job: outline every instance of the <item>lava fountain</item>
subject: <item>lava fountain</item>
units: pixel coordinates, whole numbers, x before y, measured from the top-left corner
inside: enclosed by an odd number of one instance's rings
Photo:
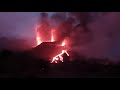
[[[51,42],[52,42],[56,41],[54,39],[54,30],[51,30]]]
[[[52,56],[51,63],[58,63],[58,61],[64,62],[63,61],[63,54],[66,54],[68,57],[69,55],[66,49],[61,50],[61,53],[58,54],[53,57]],[[41,41],[41,38],[38,32],[38,28],[39,28],[37,25],[36,32],[36,38],[37,46],[41,44],[43,42],[47,42],[45,41]],[[49,42],[55,42],[54,35],[55,34],[54,31],[56,30],[52,29],[51,32],[51,41]],[[60,43],[60,47],[64,47],[65,49],[66,45],[66,40],[63,40],[61,44]]]
[[[42,42],[40,37],[38,33],[38,30],[39,26],[36,26],[36,30],[35,28],[36,32],[36,37],[37,45],[40,45]]]

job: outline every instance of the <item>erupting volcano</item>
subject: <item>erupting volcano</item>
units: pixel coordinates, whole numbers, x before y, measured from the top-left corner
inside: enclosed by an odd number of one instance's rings
[[[50,44],[51,43],[55,43],[59,49],[59,47],[60,47],[64,48],[61,50],[61,48],[59,53],[55,52],[57,53],[53,55],[55,56],[50,57],[50,62],[53,63],[58,63],[59,61],[63,62],[63,54],[66,54],[68,57],[69,55],[66,49],[66,40],[65,39],[61,42],[59,43],[61,44],[56,44],[56,41],[54,37],[55,33],[55,30],[53,29],[49,30],[52,32],[50,33],[51,37],[50,40],[46,41],[43,40],[43,41],[40,39],[44,37],[40,36],[39,31],[38,33],[39,26],[37,26],[36,29],[36,39],[37,45],[36,46],[43,44],[41,43],[46,43]]]

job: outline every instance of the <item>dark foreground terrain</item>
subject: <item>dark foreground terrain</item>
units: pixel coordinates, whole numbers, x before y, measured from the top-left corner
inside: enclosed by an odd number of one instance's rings
[[[13,77],[30,77],[47,78],[73,78],[86,77],[90,78],[103,77],[107,78],[112,77],[120,77],[120,65],[118,62],[117,64],[109,62],[109,60],[103,60],[106,62],[100,61],[102,62],[96,62],[100,60],[92,58],[88,59],[82,58],[78,58],[71,62],[67,59],[69,58],[64,58],[64,63],[51,64],[51,63],[46,60],[38,59],[37,59],[26,53],[22,53],[12,52],[7,50],[3,50],[5,51],[0,52],[0,76],[1,78],[6,77],[4,78]]]

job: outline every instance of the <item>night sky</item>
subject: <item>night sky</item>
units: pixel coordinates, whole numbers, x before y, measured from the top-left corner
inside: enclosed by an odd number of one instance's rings
[[[0,12],[0,28],[1,28],[0,32],[0,36],[6,36],[8,37],[13,36],[21,38],[26,37],[33,37],[34,35],[34,25],[36,24],[38,16],[38,13],[26,12],[28,13],[24,12]]]
[[[33,38],[35,35],[34,29],[36,24],[38,23],[38,20],[40,12],[0,12],[0,29],[1,27],[0,32],[0,36],[6,36],[8,37],[13,36],[21,38],[27,37],[25,38]],[[50,12],[49,14],[51,14]]]
[[[112,12],[105,16],[100,17],[99,19],[93,22],[88,24],[88,26],[91,30],[93,32],[94,38],[93,42],[89,44],[80,47],[82,48],[79,51],[86,54],[91,56],[110,57],[119,58],[120,56],[120,13],[114,12]],[[28,38],[32,40],[35,36],[35,32],[34,29],[36,24],[37,24],[39,16],[39,12],[0,12],[0,37],[14,37],[26,39]],[[51,14],[50,12],[49,14]],[[92,54],[91,52],[92,50]]]

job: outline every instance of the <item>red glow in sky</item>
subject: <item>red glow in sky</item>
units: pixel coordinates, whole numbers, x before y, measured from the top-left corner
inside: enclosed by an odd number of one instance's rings
[[[67,54],[68,57],[70,55],[66,52],[68,51],[63,49],[61,52],[62,53],[60,53],[52,58],[52,59],[51,63],[58,63],[58,61],[64,62],[63,61],[63,55],[64,53]],[[38,32],[38,27],[40,26],[37,26],[36,29],[36,39],[37,45],[39,45],[43,42],[44,42],[46,41],[41,41],[41,37]],[[52,42],[56,41],[54,39],[54,33],[55,35],[54,31],[56,30],[52,29],[51,32],[51,42]],[[63,46],[63,48],[66,44],[65,40],[63,40],[63,43],[62,41],[61,46]]]

